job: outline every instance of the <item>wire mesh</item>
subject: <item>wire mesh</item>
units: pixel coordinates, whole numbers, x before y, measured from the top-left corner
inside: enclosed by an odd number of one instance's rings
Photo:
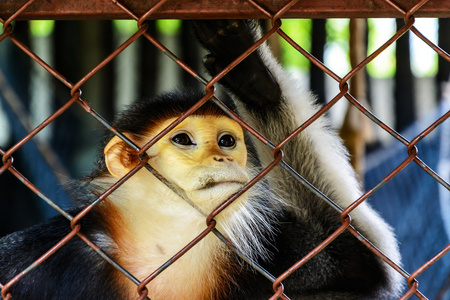
[[[146,22],[167,0],[159,1],[141,15],[137,15],[123,3],[114,0],[110,1],[137,23],[138,30],[77,82],[72,82],[46,63],[13,34],[14,21],[35,1],[31,0],[26,2],[13,14],[7,19],[0,19],[3,26],[3,32],[0,36],[0,42],[7,38],[27,55],[67,88],[69,100],[9,149],[0,149],[3,164],[0,168],[0,175],[7,171],[11,173],[28,188],[67,219],[70,224],[71,232],[33,263],[10,281],[0,283],[1,294],[4,299],[12,299],[10,288],[27,275],[37,268],[71,239],[77,236],[137,286],[136,298],[144,299],[149,295],[146,285],[208,234],[215,234],[236,251],[231,244],[216,228],[214,217],[277,165],[285,169],[297,180],[301,182],[341,214],[342,226],[307,255],[301,258],[281,275],[277,277],[269,273],[248,257],[242,258],[272,282],[274,293],[271,299],[288,299],[283,290],[283,281],[294,272],[323,249],[344,231],[348,230],[372,251],[407,279],[407,292],[399,299],[407,299],[414,295],[420,299],[426,299],[419,289],[417,277],[450,251],[450,245],[446,246],[418,268],[409,273],[384,255],[354,228],[348,214],[375,193],[404,169],[408,165],[414,162],[444,188],[450,191],[450,184],[436,172],[426,165],[419,156],[418,143],[433,132],[449,118],[450,111],[446,112],[413,139],[407,139],[379,119],[370,111],[360,104],[349,92],[348,82],[386,49],[408,31],[414,34],[427,44],[441,57],[450,62],[450,55],[430,41],[414,26],[415,20],[414,15],[429,1],[423,0],[418,2],[407,11],[391,0],[383,1],[404,17],[404,26],[375,51],[367,57],[343,77],[339,76],[301,47],[281,29],[282,19],[298,1],[291,1],[275,12],[270,12],[253,0],[246,1],[267,18],[271,20],[272,26],[263,37],[216,76],[210,80],[205,79],[161,43],[148,32],[149,24]],[[80,232],[80,220],[97,205],[104,200],[122,184],[142,168],[146,168],[157,176],[164,183],[165,179],[147,164],[148,158],[146,151],[163,136],[209,99],[221,106],[234,119],[243,127],[266,145],[273,150],[274,161],[243,188],[205,218],[206,229],[169,260],[141,281],[119,264],[113,260],[88,238]],[[29,180],[16,169],[14,158],[15,153],[35,136],[71,107],[76,105],[80,106],[84,111],[138,152],[140,156],[140,163],[131,171],[77,215],[72,216],[45,195]],[[216,97],[214,86],[218,81],[263,43],[272,35],[278,35],[334,80],[339,85],[339,92],[327,104],[278,144],[273,144],[230,110]],[[140,37],[144,37],[189,74],[205,85],[206,95],[194,106],[168,127],[142,147],[137,146],[93,109],[81,95],[82,86],[94,75]],[[407,157],[377,184],[366,192],[345,209],[340,207],[315,187],[310,184],[282,159],[282,147],[322,116],[339,101],[347,101],[379,127],[405,146]]]

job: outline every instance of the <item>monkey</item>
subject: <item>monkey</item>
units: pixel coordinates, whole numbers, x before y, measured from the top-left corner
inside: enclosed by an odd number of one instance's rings
[[[146,150],[149,168],[141,168],[80,220],[81,232],[115,261],[140,281],[169,261],[181,249],[206,229],[205,218],[219,206],[238,193],[266,166],[274,160],[272,149],[251,136],[231,115],[209,99]],[[269,299],[274,293],[271,282],[249,265],[243,257],[260,265],[271,274],[278,276],[306,255],[342,225],[340,214],[312,190],[277,165],[261,180],[240,195],[214,217],[216,229],[233,245],[234,249],[213,234],[208,234],[146,285],[149,299]],[[220,79],[219,83],[230,97],[224,103],[275,145],[296,129],[318,110],[313,95],[297,83],[277,61],[265,43]],[[282,281],[286,295],[295,299],[394,299],[401,294],[402,276],[346,230],[316,255]],[[134,299],[138,297],[136,284],[96,253],[83,241],[76,236],[10,288],[12,299]],[[325,118],[321,117],[283,146],[283,161],[321,192],[344,209],[361,196],[362,191],[342,143]],[[152,99],[139,100],[120,113],[113,122],[113,127],[140,148],[175,121],[203,97],[205,93],[192,90],[182,90],[165,93]],[[110,132],[104,137],[98,159],[91,174],[79,180],[73,192],[76,206],[68,212],[74,216],[137,166],[142,159],[137,151],[122,137]],[[257,22],[249,20],[203,20],[192,22],[199,41],[209,51],[203,63],[213,77],[261,38],[262,31]],[[5,284],[28,266],[70,232],[68,221],[61,215],[43,223],[0,239],[0,283]],[[401,263],[398,244],[392,229],[368,203],[363,202],[350,213],[352,225],[395,263]]]

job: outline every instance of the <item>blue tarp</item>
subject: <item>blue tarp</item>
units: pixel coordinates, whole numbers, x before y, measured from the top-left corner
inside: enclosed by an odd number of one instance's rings
[[[372,196],[369,201],[394,228],[400,242],[404,268],[407,272],[412,273],[446,247],[450,242],[450,192],[413,162]],[[449,183],[450,173],[450,121],[446,120],[435,132],[418,142],[419,156],[429,167],[435,171]],[[367,171],[365,175],[365,186],[368,190],[377,184],[407,157],[406,146],[399,142],[395,145],[375,152],[367,157]],[[450,274],[450,253],[448,253],[418,277],[420,291],[430,299],[450,300],[450,292],[449,282]],[[433,117],[429,121],[414,125],[402,135],[411,140],[432,123]],[[445,114],[449,108],[444,103],[439,111],[438,116]],[[434,120],[438,117],[434,116]]]

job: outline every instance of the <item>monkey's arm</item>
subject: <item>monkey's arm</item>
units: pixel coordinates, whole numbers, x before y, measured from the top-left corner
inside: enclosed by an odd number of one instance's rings
[[[79,238],[75,236],[54,254],[11,287],[12,299],[52,299],[56,300],[65,299],[125,299],[119,292],[118,288],[115,284],[115,270]],[[0,239],[0,283],[5,284],[32,264],[41,256],[55,245],[70,232],[70,222],[60,215],[48,221],[25,230],[13,233]],[[96,234],[98,225],[89,222],[89,216],[83,223],[85,231],[95,243],[106,245],[107,238]]]
[[[277,62],[265,44],[259,48],[219,81],[243,106],[242,114],[251,125],[276,145],[316,112],[317,108],[310,93],[302,89]],[[312,299],[377,299],[394,298],[400,285],[401,277],[377,257],[350,233],[346,231],[321,252],[289,277],[286,282],[288,289],[299,295],[311,295]],[[272,173],[275,180],[268,179],[271,185],[279,191],[288,204],[280,226],[281,234],[277,236],[276,244],[278,251],[275,255],[273,271],[277,274],[284,271],[333,233],[341,225],[340,214],[303,184],[293,178],[285,171],[278,168]],[[295,171],[344,209],[362,194],[342,144],[323,116],[284,146],[285,160]],[[211,74],[215,75],[251,46],[261,35],[255,22],[240,20],[194,21],[200,39],[210,53],[205,60],[205,65]],[[372,242],[397,263],[400,259],[396,240],[389,227],[367,203],[363,203],[352,214],[352,223]],[[258,151],[264,165],[273,160],[271,150],[260,144]]]

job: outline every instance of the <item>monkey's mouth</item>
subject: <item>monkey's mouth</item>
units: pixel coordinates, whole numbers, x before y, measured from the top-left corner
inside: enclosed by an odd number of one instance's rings
[[[241,187],[243,187],[246,183],[247,182],[235,181],[232,180],[228,181],[209,181],[201,186],[196,190],[205,190],[223,186],[224,187],[234,185],[238,185]]]

